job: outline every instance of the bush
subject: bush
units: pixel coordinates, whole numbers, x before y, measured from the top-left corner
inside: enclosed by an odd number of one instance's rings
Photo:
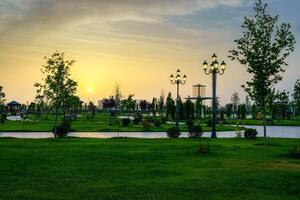
[[[122,121],[122,125],[127,127],[130,123],[130,118],[123,118]]]
[[[59,126],[57,126],[57,131],[55,134],[55,126],[53,129],[53,133],[56,138],[59,137],[57,138],[62,138],[67,136],[67,135],[71,130],[71,120],[65,119],[64,118]]]
[[[146,119],[142,121],[142,123],[143,129],[149,131],[151,127],[151,123]]]
[[[200,144],[199,148],[198,148],[197,152],[201,154],[206,154],[210,153],[210,147],[209,142],[204,143]]]
[[[250,129],[246,129],[244,133],[244,137],[247,139],[256,139],[257,134],[258,134],[256,129],[254,129],[248,128]]]
[[[167,130],[167,136],[170,138],[177,138],[181,135],[180,130],[178,127],[175,126],[170,128]]]
[[[300,159],[300,147],[297,145],[294,146],[289,149],[289,155],[290,157]]]
[[[155,127],[160,127],[161,125],[161,121],[158,119],[156,119],[154,123]]]
[[[188,136],[191,138],[201,138],[203,134],[203,131],[201,126],[199,125],[194,126],[193,124],[193,126],[189,128],[188,132],[189,132]]]

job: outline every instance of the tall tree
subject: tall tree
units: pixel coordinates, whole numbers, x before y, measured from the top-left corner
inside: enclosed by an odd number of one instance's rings
[[[231,98],[231,100],[233,107],[233,118],[237,117],[235,116],[238,110],[238,108],[240,101],[239,94],[236,92],[234,92]]]
[[[56,136],[57,134],[58,118],[59,112],[62,108],[65,114],[66,105],[70,98],[74,96],[76,92],[77,88],[77,82],[71,79],[71,75],[70,70],[75,61],[73,60],[65,60],[64,53],[59,53],[61,52],[56,51],[49,57],[45,57],[46,63],[47,64],[43,65],[41,70],[44,76],[43,80],[44,82],[40,84],[45,88],[45,92],[48,99],[52,106],[54,107],[55,113],[54,135]]]
[[[251,103],[250,99],[248,95],[246,95],[245,100],[246,110],[246,114],[249,114],[251,110]]]
[[[293,93],[293,95],[292,93],[295,109],[295,114],[298,116],[300,113],[300,80],[297,80],[294,86]]]
[[[175,115],[176,109],[174,98],[173,100],[171,92],[169,92],[166,100],[166,116],[167,120],[169,116],[173,119],[175,119]]]
[[[161,94],[158,101],[158,107],[160,115],[161,117],[162,115],[164,110],[164,106],[165,102],[164,104],[165,98],[165,93],[162,89]]]
[[[264,131],[264,144],[267,145],[266,120],[266,107],[268,94],[271,92],[272,87],[282,79],[282,73],[285,71],[283,67],[287,66],[286,59],[293,50],[294,52],[295,38],[291,31],[291,26],[287,23],[278,24],[278,16],[272,16],[266,12],[267,4],[263,3],[262,0],[258,0],[255,4],[254,10],[255,12],[255,17],[245,17],[242,27],[244,33],[240,39],[235,40],[236,45],[236,49],[230,51],[230,57],[232,60],[236,60],[247,68],[248,73],[252,74],[252,79],[242,86],[262,112]]]
[[[285,91],[279,92],[281,91],[277,91],[277,104],[279,107],[281,119],[286,119],[288,107],[289,107],[289,92],[288,92],[284,90]]]
[[[118,108],[119,110],[120,103],[122,98],[122,94],[121,90],[120,85],[119,83],[116,83],[114,89],[114,97],[116,105],[115,105],[117,110]]]

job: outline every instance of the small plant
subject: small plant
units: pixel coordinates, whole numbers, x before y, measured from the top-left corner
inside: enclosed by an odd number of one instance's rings
[[[151,123],[146,119],[145,118],[142,122],[143,129],[147,131],[149,131],[151,128]]]
[[[300,159],[300,147],[297,145],[292,146],[289,150],[289,156],[293,158]]]
[[[130,118],[123,118],[122,121],[122,125],[126,127],[129,126],[130,122]]]
[[[53,129],[53,133],[56,138],[62,138],[67,136],[67,135],[71,130],[71,120],[67,119],[63,119],[60,125],[58,126],[57,127],[56,134],[55,131],[55,126]]]
[[[206,154],[210,153],[210,147],[209,142],[205,142],[207,143],[201,143],[197,151],[198,153],[202,154]]]
[[[188,136],[191,138],[201,138],[203,134],[203,131],[201,126],[199,125],[194,125],[191,127],[189,127],[189,131],[188,129],[189,133]]]
[[[246,129],[244,133],[244,137],[247,139],[256,139],[257,134],[258,134],[256,129],[254,129],[248,128],[250,129]]]
[[[167,131],[167,136],[170,138],[178,138],[181,134],[180,129],[177,127],[176,126],[169,128]]]

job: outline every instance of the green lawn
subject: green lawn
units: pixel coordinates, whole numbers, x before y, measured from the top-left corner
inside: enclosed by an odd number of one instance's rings
[[[241,139],[219,139],[215,140],[203,139],[83,139],[76,138],[56,139],[9,139],[1,138],[0,143],[0,199],[6,200],[13,199],[27,200],[42,199],[70,199],[74,200],[91,199],[139,199],[167,199],[193,199],[210,200],[229,199],[234,200],[239,199],[248,200],[258,199],[269,200],[299,200],[300,194],[300,160],[289,158],[287,154],[289,147],[296,144],[300,146],[300,140],[294,139],[270,139],[270,145],[266,147],[262,146],[262,138],[252,141]],[[210,141],[211,153],[205,155],[196,153],[197,147],[208,140]]]
[[[262,121],[261,120],[245,119],[228,119],[224,122],[227,124],[235,124],[239,122],[240,124],[245,125],[262,125]],[[300,120],[273,120],[273,121],[270,125],[270,122],[268,122],[269,125],[280,126],[300,126]]]
[[[155,127],[152,123],[150,130],[145,130],[141,124],[136,125],[131,121],[130,125],[126,127],[122,126],[120,119],[114,118],[107,114],[97,114],[94,118],[87,120],[86,116],[79,118],[75,121],[72,122],[72,131],[77,132],[118,132],[116,131],[125,132],[150,131],[157,132],[164,132],[173,125],[163,124],[159,127]],[[52,131],[54,124],[54,115],[50,115],[47,120],[44,115],[38,119],[30,115],[26,121],[6,121],[3,127],[3,130],[12,132],[13,131],[37,132],[41,131],[46,132]],[[233,131],[237,129],[234,127],[224,126],[221,125],[217,127],[217,131]],[[204,131],[209,131],[212,129],[205,124],[201,124]],[[180,127],[182,131],[187,131],[187,125],[181,125]]]

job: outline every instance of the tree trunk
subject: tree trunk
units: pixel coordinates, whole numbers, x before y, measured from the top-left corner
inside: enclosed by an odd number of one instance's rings
[[[263,123],[264,137],[264,144],[266,147],[267,143],[267,134],[266,125],[267,127],[266,118],[266,114],[265,107],[263,107]]]

